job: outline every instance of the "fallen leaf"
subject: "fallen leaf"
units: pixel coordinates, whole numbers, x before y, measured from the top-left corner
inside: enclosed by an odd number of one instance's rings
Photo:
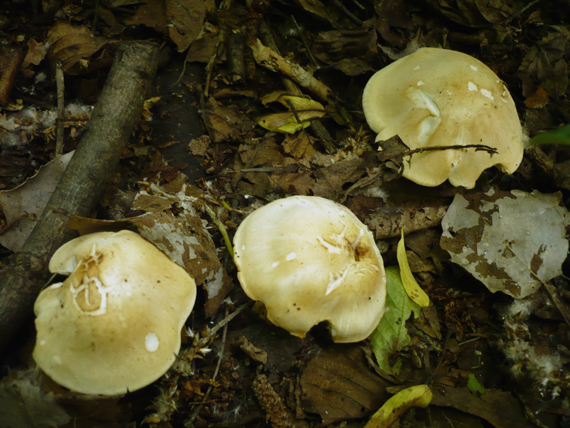
[[[473,374],[468,375],[468,380],[467,387],[473,395],[479,396],[485,393],[485,388],[481,385]]]
[[[507,192],[492,189],[485,193],[468,193],[464,195],[457,194],[442,222],[443,233],[441,240],[441,247],[450,253],[452,262],[459,264],[485,285],[492,292],[501,291],[515,298],[523,298],[535,292],[542,284],[562,273],[562,264],[566,258],[569,245],[566,236],[566,227],[570,218],[567,209],[559,205],[562,195],[558,193],[552,194],[545,194],[535,191],[531,194],[518,190]]]
[[[395,425],[402,414],[411,407],[426,407],[430,404],[432,397],[432,393],[428,385],[416,385],[400,391],[393,396],[383,405],[381,409],[372,416],[364,428],[389,428]]]
[[[405,247],[404,236],[404,230],[402,227],[401,232],[401,238],[398,244],[397,251],[397,258],[400,269],[400,272],[402,283],[407,294],[415,303],[424,308],[430,306],[430,301],[428,296],[421,288],[415,279],[409,265]]]
[[[570,125],[566,125],[552,131],[542,133],[537,135],[530,140],[530,145],[551,144],[570,145]]]
[[[83,74],[111,64],[114,56],[114,51],[120,42],[115,41],[103,36],[93,36],[89,27],[79,26],[73,26],[66,23],[61,22],[57,23],[48,31],[47,42],[50,47],[46,56],[54,68],[55,61],[61,61],[63,69],[67,74]],[[92,58],[97,51],[101,51],[96,58]],[[108,48],[110,50],[102,50]]]
[[[302,97],[286,95],[280,95],[276,98],[267,98],[262,102],[265,104],[272,101],[277,101],[284,105],[290,111],[282,113],[275,113],[262,116],[256,120],[258,124],[264,128],[274,132],[280,132],[292,134],[311,125],[311,120],[317,119],[323,117],[326,113],[323,105],[306,97]]]
[[[144,25],[157,31],[162,34],[167,34],[167,25],[165,5],[163,1],[159,0],[144,0],[140,6],[138,7],[134,16],[125,19],[125,24],[130,25]]]
[[[494,389],[486,389],[486,392],[480,397],[473,395],[468,388],[459,388],[447,387],[441,390],[436,388],[432,390],[433,396],[431,405],[451,407],[464,412],[475,415],[485,420],[490,423],[496,428],[530,428],[534,426],[527,421],[523,407],[510,392],[506,392]]]
[[[384,381],[378,376],[370,371],[363,358],[362,350],[356,345],[336,345],[323,351],[320,355],[309,362],[301,377],[301,385],[302,391],[301,404],[304,411],[320,414],[324,424],[339,421],[363,417],[369,415],[383,403],[388,397]]]
[[[387,309],[378,326],[371,336],[371,341],[376,359],[380,368],[387,373],[393,374],[389,359],[395,352],[402,349],[409,344],[411,340],[406,328],[406,320],[414,313],[415,317],[419,317],[420,313],[420,306],[411,300],[406,293],[400,277],[400,270],[396,267],[386,267],[387,290],[386,305]]]
[[[179,53],[185,51],[196,38],[200,32],[206,15],[206,2],[203,0],[166,0],[166,16],[168,23],[167,27],[170,38],[177,45]]]
[[[63,156],[59,156],[40,168],[38,172],[17,188],[7,191],[0,192],[0,204],[5,214],[9,228],[0,237],[0,244],[13,251],[19,250],[36,224],[53,193],[74,152],[70,152]]]
[[[0,384],[0,423],[0,428],[48,428],[57,426],[61,426],[69,422],[71,418],[57,402],[52,392],[47,393],[41,390],[37,383],[35,376],[35,370],[34,369],[18,373],[17,379],[9,380],[6,376]]]
[[[255,127],[255,123],[250,120],[248,116],[240,112],[236,106],[220,106],[212,96],[207,101],[203,113],[202,112],[204,123],[213,142],[218,143],[227,140],[231,140],[251,130]]]

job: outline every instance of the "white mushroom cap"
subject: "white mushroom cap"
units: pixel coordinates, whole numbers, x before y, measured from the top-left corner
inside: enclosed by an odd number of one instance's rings
[[[385,309],[386,281],[382,258],[376,246],[372,233],[348,208],[321,197],[293,196],[270,203],[249,215],[240,225],[234,238],[235,262],[239,270],[238,278],[244,290],[249,297],[263,302],[267,310],[268,319],[275,324],[288,330],[291,334],[302,337],[315,325],[322,321],[328,321],[334,342],[356,342],[368,337],[378,324]]]
[[[493,71],[480,61],[468,55],[455,51],[433,48],[423,48],[410,55],[396,61],[374,74],[367,84],[363,94],[363,110],[370,128],[379,134],[375,141],[383,141],[397,135],[412,150],[424,147],[481,144],[496,148],[499,152],[491,157],[488,152],[472,149],[435,151],[413,155],[410,164],[405,162],[403,176],[421,185],[436,186],[448,179],[452,185],[473,188],[482,171],[494,165],[500,166],[503,171],[509,174],[514,172],[522,161],[524,146],[522,129],[514,103],[506,87]]]
[[[39,367],[56,382],[74,391],[89,394],[118,395],[141,388],[153,382],[166,372],[174,361],[181,344],[181,330],[194,305],[196,293],[195,282],[187,273],[153,245],[134,232],[124,230],[117,233],[103,232],[83,236],[66,243],[55,252],[49,266],[51,272],[71,275],[62,283],[53,284],[41,292],[35,303],[37,338],[33,356]]]

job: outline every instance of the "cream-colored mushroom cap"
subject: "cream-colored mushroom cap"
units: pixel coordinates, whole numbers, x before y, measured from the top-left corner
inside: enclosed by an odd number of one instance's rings
[[[187,273],[153,245],[134,232],[124,230],[117,233],[103,232],[83,236],[66,243],[55,252],[49,264],[50,271],[70,276],[62,283],[53,284],[41,292],[35,303],[37,338],[33,356],[39,367],[56,382],[74,391],[87,394],[118,395],[141,388],[153,382],[166,372],[174,361],[181,345],[181,330],[194,305],[196,293],[195,282]]]
[[[385,309],[386,281],[382,258],[375,244],[372,234],[348,208],[321,197],[294,196],[272,202],[252,213],[240,224],[234,238],[235,262],[239,270],[238,279],[247,295],[264,303],[269,321],[302,338],[315,325],[322,321],[328,321],[334,342],[356,342],[368,337],[378,324]]]
[[[509,174],[513,173],[522,161],[524,145],[522,129],[514,103],[506,87],[493,71],[480,61],[468,55],[455,51],[433,48],[423,48],[410,55],[396,61],[374,74],[367,84],[363,94],[363,110],[367,121],[372,130],[378,133],[376,141],[386,140],[397,135],[412,150],[419,148],[438,146],[483,144],[497,149],[498,153],[491,156],[486,152],[473,149],[434,151],[416,154],[411,157],[411,164],[405,160],[403,176],[421,185],[436,186],[448,179],[452,185],[473,188],[480,174],[489,167],[496,165]]]

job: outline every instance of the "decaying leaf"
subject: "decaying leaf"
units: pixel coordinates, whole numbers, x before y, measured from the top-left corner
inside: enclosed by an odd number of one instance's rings
[[[337,345],[326,350],[309,362],[301,377],[302,399],[301,403],[303,410],[313,413],[318,413],[322,418],[325,424],[338,421],[357,418],[369,415],[383,403],[389,397],[384,381],[379,377],[370,371],[364,360],[360,347],[353,345]]]
[[[343,66],[348,71],[358,62],[357,67],[361,68],[361,72],[369,71],[373,71],[369,64],[358,59],[367,55],[377,54],[377,32],[370,29],[362,29],[364,30],[345,31],[335,30],[333,31],[321,32],[312,37],[314,55],[323,62],[330,64],[338,64],[345,62]],[[348,75],[356,75],[361,73],[355,73],[347,72]]]
[[[160,33],[165,34],[167,33],[167,22],[166,17],[165,4],[163,1],[151,0],[144,0],[139,7],[138,6],[135,15],[124,20],[125,24],[130,25],[144,25],[155,30]]]
[[[69,422],[71,418],[59,404],[57,403],[53,393],[46,393],[39,387],[36,378],[35,370],[21,372],[12,371],[12,375],[18,372],[18,377],[9,381],[7,376],[0,384],[0,428],[47,428],[57,426],[61,426]]]
[[[48,37],[47,41],[50,47],[47,54],[47,58],[53,63],[58,60],[62,62],[63,70],[69,74],[80,74],[88,72],[98,68],[110,65],[113,59],[115,49],[119,42],[111,40],[106,37],[93,35],[88,27],[78,26],[73,26],[67,23],[59,22],[54,25],[48,32]],[[97,51],[101,51],[97,56],[93,56]]]
[[[314,14],[329,21],[333,25],[337,25],[336,20],[331,16],[329,12],[330,8],[324,5],[324,3],[319,0],[297,0],[301,7],[306,11]]]
[[[216,53],[219,41],[219,37],[220,31],[218,27],[206,21],[205,21],[201,31],[193,42],[188,50],[186,58],[186,62],[199,62],[208,63],[214,54]],[[217,60],[219,61],[225,59],[225,49],[220,56],[218,55]]]
[[[416,385],[400,391],[393,396],[383,405],[381,409],[372,416],[364,428],[388,428],[396,425],[397,421],[403,413],[411,407],[426,407],[430,404],[432,397],[431,389],[426,385]]]
[[[214,242],[198,214],[200,208],[195,198],[186,195],[183,190],[175,194],[169,194],[155,187],[148,192],[142,191],[136,196],[133,205],[133,210],[145,210],[145,214],[129,220],[137,226],[141,235],[152,242],[174,261],[183,267],[195,280],[197,285],[202,284],[207,292],[208,301],[216,301],[218,306],[229,290],[229,279],[217,256]]]
[[[530,428],[534,425],[527,421],[524,415],[524,411],[521,404],[510,392],[506,392],[495,389],[486,389],[485,393],[480,397],[472,394],[468,388],[461,388],[447,387],[443,390],[436,388],[432,390],[433,396],[431,405],[452,407],[467,413],[475,415],[489,422],[496,428]]]
[[[487,26],[504,22],[521,11],[524,6],[524,2],[519,1],[507,2],[496,0],[462,0],[458,1],[440,0],[430,0],[430,2],[448,18],[463,25],[472,27]]]
[[[63,156],[59,156],[40,168],[37,174],[30,178],[24,183],[13,190],[0,192],[0,204],[5,214],[9,228],[0,236],[0,244],[13,251],[19,250],[31,232],[49,200],[56,187],[58,182],[74,152],[70,152]]]
[[[200,32],[206,15],[206,0],[165,0],[166,9],[167,25],[170,38],[177,45],[179,53],[185,51],[196,38]]]
[[[407,257],[404,239],[404,230],[402,227],[401,232],[401,239],[398,244],[397,251],[397,256],[402,283],[407,294],[415,303],[424,308],[430,306],[430,301],[428,296],[421,288],[415,279],[410,268]]]
[[[213,97],[209,97],[206,103],[203,113],[203,117],[204,123],[213,142],[217,143],[226,140],[235,138],[252,129],[256,125],[252,121],[235,106],[220,106]]]
[[[516,298],[523,298],[535,292],[543,283],[561,274],[562,264],[566,258],[569,244],[565,238],[566,232],[565,227],[569,221],[568,210],[560,206],[561,194],[545,194],[535,191],[531,194],[516,190],[509,192],[491,190],[486,193],[474,193],[463,195],[457,194],[446,215],[442,221],[443,233],[440,246],[451,254],[451,260],[463,267],[479,280],[492,292],[501,291]]]
[[[388,373],[393,373],[389,359],[395,352],[402,349],[409,344],[411,340],[406,328],[406,321],[413,312],[416,318],[420,315],[421,307],[409,298],[405,290],[400,277],[400,270],[396,267],[386,267],[387,288],[386,307],[388,308],[375,331],[371,334],[371,340],[375,356],[379,366],[382,370]]]
[[[186,270],[195,280],[197,285],[202,285],[207,291],[206,316],[213,315],[231,288],[231,283],[217,256],[214,242],[199,214],[201,210],[198,198],[186,194],[188,188],[184,183],[179,191],[171,193],[153,184],[148,189],[140,191],[135,197],[132,207],[133,211],[144,212],[140,215],[112,221],[98,220],[74,217],[67,224],[68,228],[80,230],[83,234],[106,230],[111,231],[135,227],[140,235],[155,245],[175,262]]]
[[[537,41],[527,52],[516,74],[521,79],[522,83],[523,94],[526,98],[534,95],[538,89],[538,84],[550,97],[557,98],[563,96],[566,92],[568,85],[568,65],[565,56],[569,40],[567,31],[561,28],[551,27],[558,31],[549,31],[542,39]]]

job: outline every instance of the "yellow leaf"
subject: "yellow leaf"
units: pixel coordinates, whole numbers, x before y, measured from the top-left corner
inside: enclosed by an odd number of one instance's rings
[[[302,97],[286,95],[283,95],[278,98],[278,101],[290,110],[294,110],[298,112],[307,111],[312,111],[315,116],[321,117],[326,114],[324,106],[318,102],[306,97]]]
[[[262,116],[257,118],[256,121],[260,126],[273,132],[279,132],[293,134],[302,129],[308,127],[311,123],[309,120],[298,123],[293,113],[291,112],[285,112],[281,113],[275,113]],[[304,119],[300,117],[301,120]]]
[[[411,271],[407,258],[404,240],[404,232],[402,228],[401,239],[398,244],[397,251],[397,258],[400,269],[401,279],[407,294],[413,301],[422,307],[428,307],[430,303],[429,297],[427,295],[421,288],[415,279]]]
[[[430,388],[426,385],[416,385],[400,391],[390,398],[370,419],[364,428],[386,428],[393,427],[402,414],[411,407],[427,407],[430,403],[433,396]]]
[[[262,99],[264,104],[271,102],[279,102],[288,108],[288,112],[268,114],[257,118],[256,121],[259,125],[273,132],[279,132],[293,134],[304,128],[306,128],[311,125],[311,120],[317,119],[323,117],[326,113],[323,105],[307,97],[290,96],[282,92],[274,92],[267,95]]]

